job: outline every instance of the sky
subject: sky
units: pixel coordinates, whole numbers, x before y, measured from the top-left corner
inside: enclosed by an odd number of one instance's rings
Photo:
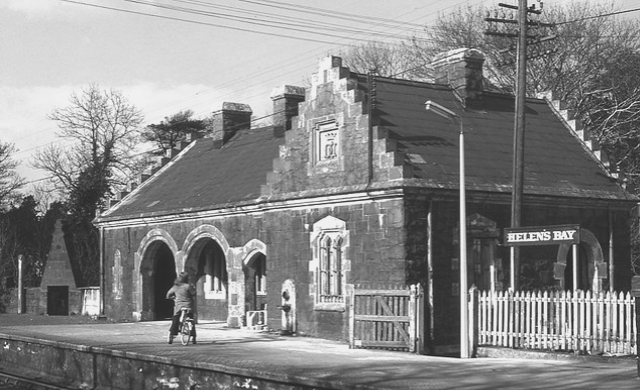
[[[518,4],[515,0],[221,0],[0,0],[0,141],[14,144],[18,150],[12,157],[20,163],[18,171],[31,184],[40,182],[48,173],[31,168],[29,162],[38,150],[58,141],[56,123],[46,118],[54,109],[68,106],[71,93],[79,93],[92,83],[103,89],[117,89],[146,116],[144,124],[159,123],[163,118],[188,109],[201,118],[220,108],[223,102],[249,103],[254,113],[254,119],[271,114],[272,103],[269,97],[274,88],[287,84],[303,86],[316,69],[320,59],[372,38],[393,42],[410,36],[423,25],[429,25],[439,14],[453,11],[461,6],[482,4],[491,7],[501,3]],[[616,0],[615,5],[621,9],[640,8],[640,0]]]

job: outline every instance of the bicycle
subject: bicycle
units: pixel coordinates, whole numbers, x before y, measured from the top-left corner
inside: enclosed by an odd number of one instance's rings
[[[184,307],[181,311],[181,315],[179,323],[179,329],[178,333],[180,334],[181,338],[181,342],[183,345],[187,345],[192,337],[193,328],[194,328],[193,318],[190,317],[191,310]]]

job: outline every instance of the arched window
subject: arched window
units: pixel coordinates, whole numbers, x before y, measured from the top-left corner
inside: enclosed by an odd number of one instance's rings
[[[205,266],[203,270],[205,277],[204,289],[206,298],[224,299],[226,296],[228,281],[228,276],[224,254],[218,245],[212,241],[206,245],[203,249],[199,263]]]
[[[343,238],[334,232],[325,234],[320,240],[320,246],[318,249],[319,254],[318,281],[318,302],[343,302],[344,299],[342,295],[343,288],[342,285],[343,281],[342,256],[342,248]]]
[[[345,255],[348,244],[348,232],[345,222],[334,217],[328,216],[314,224],[311,242],[313,257],[310,263],[310,271],[314,276],[314,285],[310,286],[310,293],[314,299],[316,309],[327,310],[344,310],[347,278],[345,274],[349,269],[350,263]]]

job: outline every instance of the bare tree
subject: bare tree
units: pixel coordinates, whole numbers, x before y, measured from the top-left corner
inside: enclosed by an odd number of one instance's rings
[[[0,210],[4,210],[14,202],[18,196],[17,192],[24,184],[24,179],[18,174],[16,170],[18,163],[12,159],[12,155],[17,151],[13,144],[0,142]]]
[[[381,76],[392,77],[399,77],[415,79],[419,79],[425,76],[424,71],[426,67],[427,63],[416,63],[413,54],[412,47],[406,43],[400,43],[396,44],[373,41],[371,41],[360,46],[352,46],[340,54],[344,60],[344,65],[350,68],[350,70],[360,73],[368,73],[372,71]]]
[[[129,168],[139,135],[138,131],[143,119],[141,112],[134,106],[118,90],[100,90],[97,85],[91,85],[79,94],[72,94],[69,106],[54,110],[48,117],[57,122],[60,131],[57,135],[71,146],[54,145],[38,153],[32,162],[33,167],[49,172],[53,176],[56,188],[67,194],[78,187],[80,173],[89,169],[100,174],[96,178],[107,182],[109,187],[124,183],[130,175]]]
[[[54,110],[48,117],[56,121],[60,130],[58,136],[69,144],[65,147],[53,146],[35,155],[33,166],[51,173],[55,186],[66,196],[66,232],[71,243],[70,254],[74,268],[79,271],[81,285],[96,285],[99,280],[99,243],[97,229],[91,224],[96,212],[114,189],[125,185],[131,176],[136,147],[143,116],[137,108],[128,102],[121,92],[114,90],[101,90],[95,85],[91,85],[79,94],[72,94],[69,107]]]

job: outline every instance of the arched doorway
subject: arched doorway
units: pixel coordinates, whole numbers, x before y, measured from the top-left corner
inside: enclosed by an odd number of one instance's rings
[[[172,287],[176,277],[176,267],[173,255],[170,249],[166,245],[162,245],[158,250],[155,257],[154,266],[154,306],[155,320],[170,319],[173,314],[173,301],[166,299],[166,292]]]
[[[186,263],[185,268],[189,274],[195,277],[197,293],[196,310],[199,320],[204,320],[227,321],[228,314],[229,282],[227,263],[225,254],[220,245],[213,239],[209,237],[205,237],[197,240],[191,249]]]
[[[586,291],[591,290],[590,269],[586,255],[584,245],[575,245],[571,247],[566,256],[564,275],[564,290],[579,290]],[[573,254],[574,250],[578,250],[577,257],[576,280],[576,286],[574,286],[574,269]],[[591,268],[591,274],[593,271]]]
[[[575,245],[565,244],[560,244],[556,260],[554,276],[562,290],[574,290],[579,289],[585,291],[590,290],[594,292],[598,292],[602,290],[602,280],[607,278],[607,264],[604,260],[602,248],[596,236],[590,231],[586,229],[579,229],[580,243]],[[576,263],[578,267],[574,267],[574,250],[577,255]],[[577,282],[574,287],[574,268]]]
[[[243,270],[244,271],[245,301],[245,312],[250,311],[265,310],[266,306],[267,293],[266,292],[266,256],[262,253],[257,253],[249,258]]]
[[[173,302],[166,299],[166,292],[171,288],[176,277],[176,267],[173,253],[167,244],[163,241],[158,240],[150,245],[147,250],[140,268],[140,272],[142,279],[142,310],[145,314],[143,319],[158,320],[162,320],[170,318],[173,313]]]

